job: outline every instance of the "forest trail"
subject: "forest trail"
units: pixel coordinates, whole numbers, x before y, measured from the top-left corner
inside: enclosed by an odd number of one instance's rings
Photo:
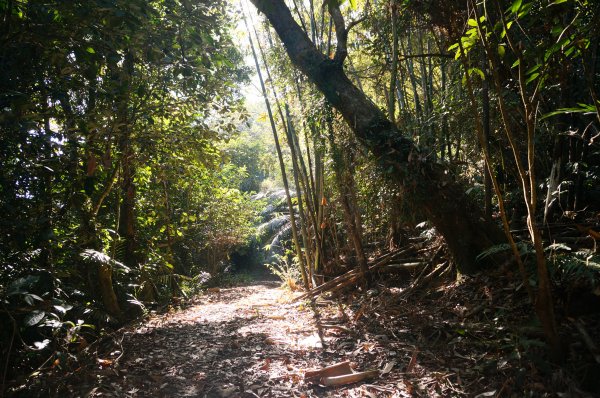
[[[162,396],[167,397],[209,397],[302,396],[295,386],[300,379],[300,370],[306,368],[315,356],[314,349],[319,348],[321,344],[309,310],[299,303],[290,303],[290,294],[279,288],[277,282],[258,282],[249,286],[221,289],[196,298],[189,307],[153,317],[149,320],[122,333],[121,349],[112,351],[112,357],[98,360],[97,367],[85,376],[88,382],[67,387],[73,395],[128,397]]]
[[[459,396],[488,397],[548,396],[558,391],[570,397],[592,397],[574,387],[572,376],[577,369],[556,367],[543,359],[539,329],[522,332],[522,325],[528,325],[523,289],[518,289],[518,283],[481,276],[464,283],[450,278],[442,285],[421,294],[394,285],[388,275],[387,281],[359,294],[339,296],[336,300],[319,298],[317,304],[326,347],[322,349],[312,311],[306,301],[292,301],[299,294],[280,289],[277,282],[256,282],[243,286],[215,290],[193,298],[183,306],[122,329],[99,343],[94,352],[94,360],[58,382],[62,386],[56,396],[99,397],[225,397],[229,398],[248,397],[274,398],[287,397],[454,397]],[[353,372],[376,370],[374,378],[336,387],[326,387],[305,378],[307,371],[345,362],[349,362]],[[585,346],[571,347],[575,356],[586,356]]]

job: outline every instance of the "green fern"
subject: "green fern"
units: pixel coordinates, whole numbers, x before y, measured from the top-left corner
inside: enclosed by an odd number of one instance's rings
[[[575,283],[587,285],[593,289],[600,284],[600,256],[584,251],[579,251],[572,253],[562,253],[551,256],[549,263],[550,265],[552,274],[555,280],[560,281],[560,283]]]
[[[477,261],[481,261],[491,256],[493,256],[499,253],[508,252],[512,250],[510,245],[507,243],[502,243],[504,244],[495,245],[486,250],[478,255],[476,259]],[[528,244],[524,242],[518,242],[517,247],[521,256],[533,253],[533,248]]]

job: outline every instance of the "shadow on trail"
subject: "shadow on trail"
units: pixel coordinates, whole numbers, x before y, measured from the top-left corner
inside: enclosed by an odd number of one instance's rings
[[[534,354],[523,347],[524,341],[514,343],[519,336],[502,327],[507,320],[499,318],[497,324],[485,318],[500,315],[487,308],[476,316],[465,317],[445,295],[461,293],[449,290],[441,296],[414,297],[410,302],[399,299],[396,292],[386,291],[375,297],[356,298],[345,307],[351,322],[343,322],[337,306],[325,303],[320,306],[323,322],[334,326],[325,328],[327,348],[321,349],[310,309],[302,303],[287,303],[280,300],[282,293],[272,281],[228,289],[200,297],[185,309],[154,317],[145,323],[124,332],[119,345],[104,354],[113,364],[102,369],[102,362],[79,373],[77,381],[70,380],[63,396],[160,397],[337,397],[341,396],[356,397],[434,397],[475,396],[493,391],[500,392],[536,391],[533,396],[544,395],[538,389],[547,374],[555,385],[556,371],[543,372],[540,364],[530,359]],[[303,381],[304,371],[341,362],[351,361],[355,370],[386,369],[390,370],[375,379],[356,384],[327,388]],[[565,386],[549,386],[565,392]]]
[[[123,354],[118,349],[111,353],[119,365],[87,371],[81,382],[67,387],[68,395],[134,397],[253,397],[258,396],[287,397],[306,390],[306,396],[317,396],[311,387],[300,383],[300,373],[310,362],[319,363],[321,359],[315,349],[316,331],[305,314],[295,311],[296,305],[271,302],[270,292],[276,292],[273,282],[239,288],[223,289],[222,293],[201,297],[202,302],[179,312],[155,318],[152,323],[147,323],[125,333],[121,342]]]

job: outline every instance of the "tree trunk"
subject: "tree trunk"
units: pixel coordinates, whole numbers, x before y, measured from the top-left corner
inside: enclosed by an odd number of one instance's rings
[[[121,183],[122,199],[120,211],[119,230],[119,234],[125,241],[123,256],[123,263],[130,267],[134,267],[137,265],[136,252],[135,210],[135,187],[133,179],[134,170],[133,161],[133,154],[130,148],[129,137],[127,137],[122,147],[125,151],[123,155],[122,166],[122,179]]]
[[[444,237],[461,273],[472,273],[477,271],[476,256],[490,246],[503,241],[498,225],[485,221],[482,211],[466,194],[463,186],[453,181],[443,168],[422,156],[412,141],[402,136],[381,110],[355,86],[350,81],[343,71],[343,56],[340,48],[346,44],[338,41],[338,48],[333,60],[321,54],[293,19],[283,0],[251,0],[257,9],[266,15],[282,41],[291,60],[317,87],[340,113],[354,132],[358,140],[378,158],[379,163],[392,179],[399,183],[416,208],[426,216]]]
[[[103,303],[105,308],[109,314],[115,317],[120,321],[124,319],[119,305],[118,300],[113,288],[112,275],[112,267],[106,264],[98,265],[98,284]]]
[[[135,156],[132,140],[132,135],[128,105],[130,98],[131,81],[134,70],[134,65],[133,56],[129,51],[125,55],[121,73],[122,92],[119,96],[117,115],[117,121],[119,133],[120,134],[118,143],[122,158],[121,162],[122,176],[121,183],[122,199],[120,211],[119,230],[119,235],[124,239],[125,243],[123,255],[123,262],[130,267],[136,267],[138,262],[136,251],[137,247],[135,224],[135,186],[134,182],[135,168],[134,160]]]
[[[481,150],[489,152],[490,130],[490,107],[489,88],[487,68],[484,59],[484,63],[482,66],[485,76],[482,83],[481,97],[482,105],[482,115],[483,133],[484,139],[482,144],[486,147]],[[490,159],[486,158],[484,160],[484,166],[482,171],[484,184],[484,212],[487,219],[491,219],[492,215],[492,190],[493,190],[490,172],[488,171],[492,169],[487,163]]]

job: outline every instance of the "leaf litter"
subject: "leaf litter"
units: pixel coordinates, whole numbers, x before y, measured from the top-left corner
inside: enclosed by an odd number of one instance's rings
[[[317,303],[325,336],[326,346],[322,348],[310,306],[271,282],[259,282],[246,286],[217,290],[195,298],[184,308],[173,310],[120,330],[120,337],[91,363],[80,368],[59,383],[62,395],[93,397],[387,397],[519,397],[525,395],[536,397],[592,397],[579,388],[571,369],[550,364],[545,357],[538,327],[528,327],[529,312],[521,290],[516,284],[484,276],[464,281],[448,280],[436,287],[403,295],[402,281],[385,275],[369,292],[350,291],[319,299]],[[586,351],[574,343],[569,356],[584,356]]]

